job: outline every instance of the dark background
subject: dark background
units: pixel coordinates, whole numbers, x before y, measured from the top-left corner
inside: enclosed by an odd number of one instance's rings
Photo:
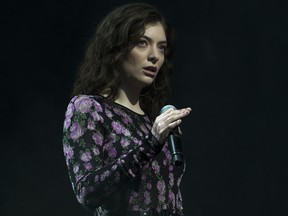
[[[288,215],[287,205],[288,197],[287,157],[288,131],[287,123],[288,93],[287,57],[288,39],[288,12],[287,1],[258,1],[254,0],[220,1],[207,1],[153,0],[144,2],[153,3],[163,12],[173,25],[177,33],[177,47],[174,62],[172,103],[177,107],[192,106],[193,113],[183,121],[182,128],[183,134],[182,141],[187,163],[187,167],[182,186],[186,216],[205,216]],[[62,150],[62,128],[65,110],[70,98],[69,96],[77,68],[83,56],[85,45],[100,18],[113,8],[129,1],[95,0],[52,0],[48,1],[12,1],[1,5],[1,43],[1,146],[0,181],[1,215],[29,215],[33,216],[68,215],[93,215],[81,207],[76,200],[70,184]]]

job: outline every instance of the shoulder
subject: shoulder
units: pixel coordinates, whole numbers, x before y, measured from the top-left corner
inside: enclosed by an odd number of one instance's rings
[[[95,110],[98,111],[102,111],[103,103],[103,97],[99,95],[88,95],[80,94],[82,95],[77,95],[73,97],[70,101],[69,106],[73,106],[74,110],[77,112],[83,113],[87,113]]]

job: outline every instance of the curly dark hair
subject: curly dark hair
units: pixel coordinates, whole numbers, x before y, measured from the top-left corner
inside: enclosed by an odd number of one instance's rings
[[[72,94],[72,96],[80,94],[101,94],[109,90],[107,100],[115,100],[117,96],[119,85],[119,67],[122,63],[129,52],[138,42],[145,32],[145,25],[160,22],[164,29],[167,41],[167,48],[165,52],[165,59],[163,64],[152,85],[147,87],[142,90],[142,96],[140,96],[140,105],[143,110],[152,120],[156,118],[162,106],[167,103],[171,92],[169,75],[172,69],[171,59],[174,52],[174,41],[175,35],[174,31],[162,14],[154,7],[148,4],[142,3],[130,3],[119,7],[110,12],[98,25],[94,34],[88,44],[87,50],[83,61],[80,66]]]

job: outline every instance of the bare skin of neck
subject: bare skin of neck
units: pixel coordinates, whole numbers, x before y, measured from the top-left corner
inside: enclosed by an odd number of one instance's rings
[[[125,88],[121,87],[123,88],[119,88],[117,99],[116,98],[115,102],[122,105],[139,114],[144,114],[144,111],[141,109],[139,100],[141,89],[137,90],[133,89],[129,89]]]

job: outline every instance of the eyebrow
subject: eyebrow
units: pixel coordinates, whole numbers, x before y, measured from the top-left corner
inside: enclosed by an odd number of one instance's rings
[[[153,39],[145,35],[141,36],[146,39],[150,42],[154,40]],[[161,41],[159,41],[158,44],[167,44],[167,41],[165,40]]]

